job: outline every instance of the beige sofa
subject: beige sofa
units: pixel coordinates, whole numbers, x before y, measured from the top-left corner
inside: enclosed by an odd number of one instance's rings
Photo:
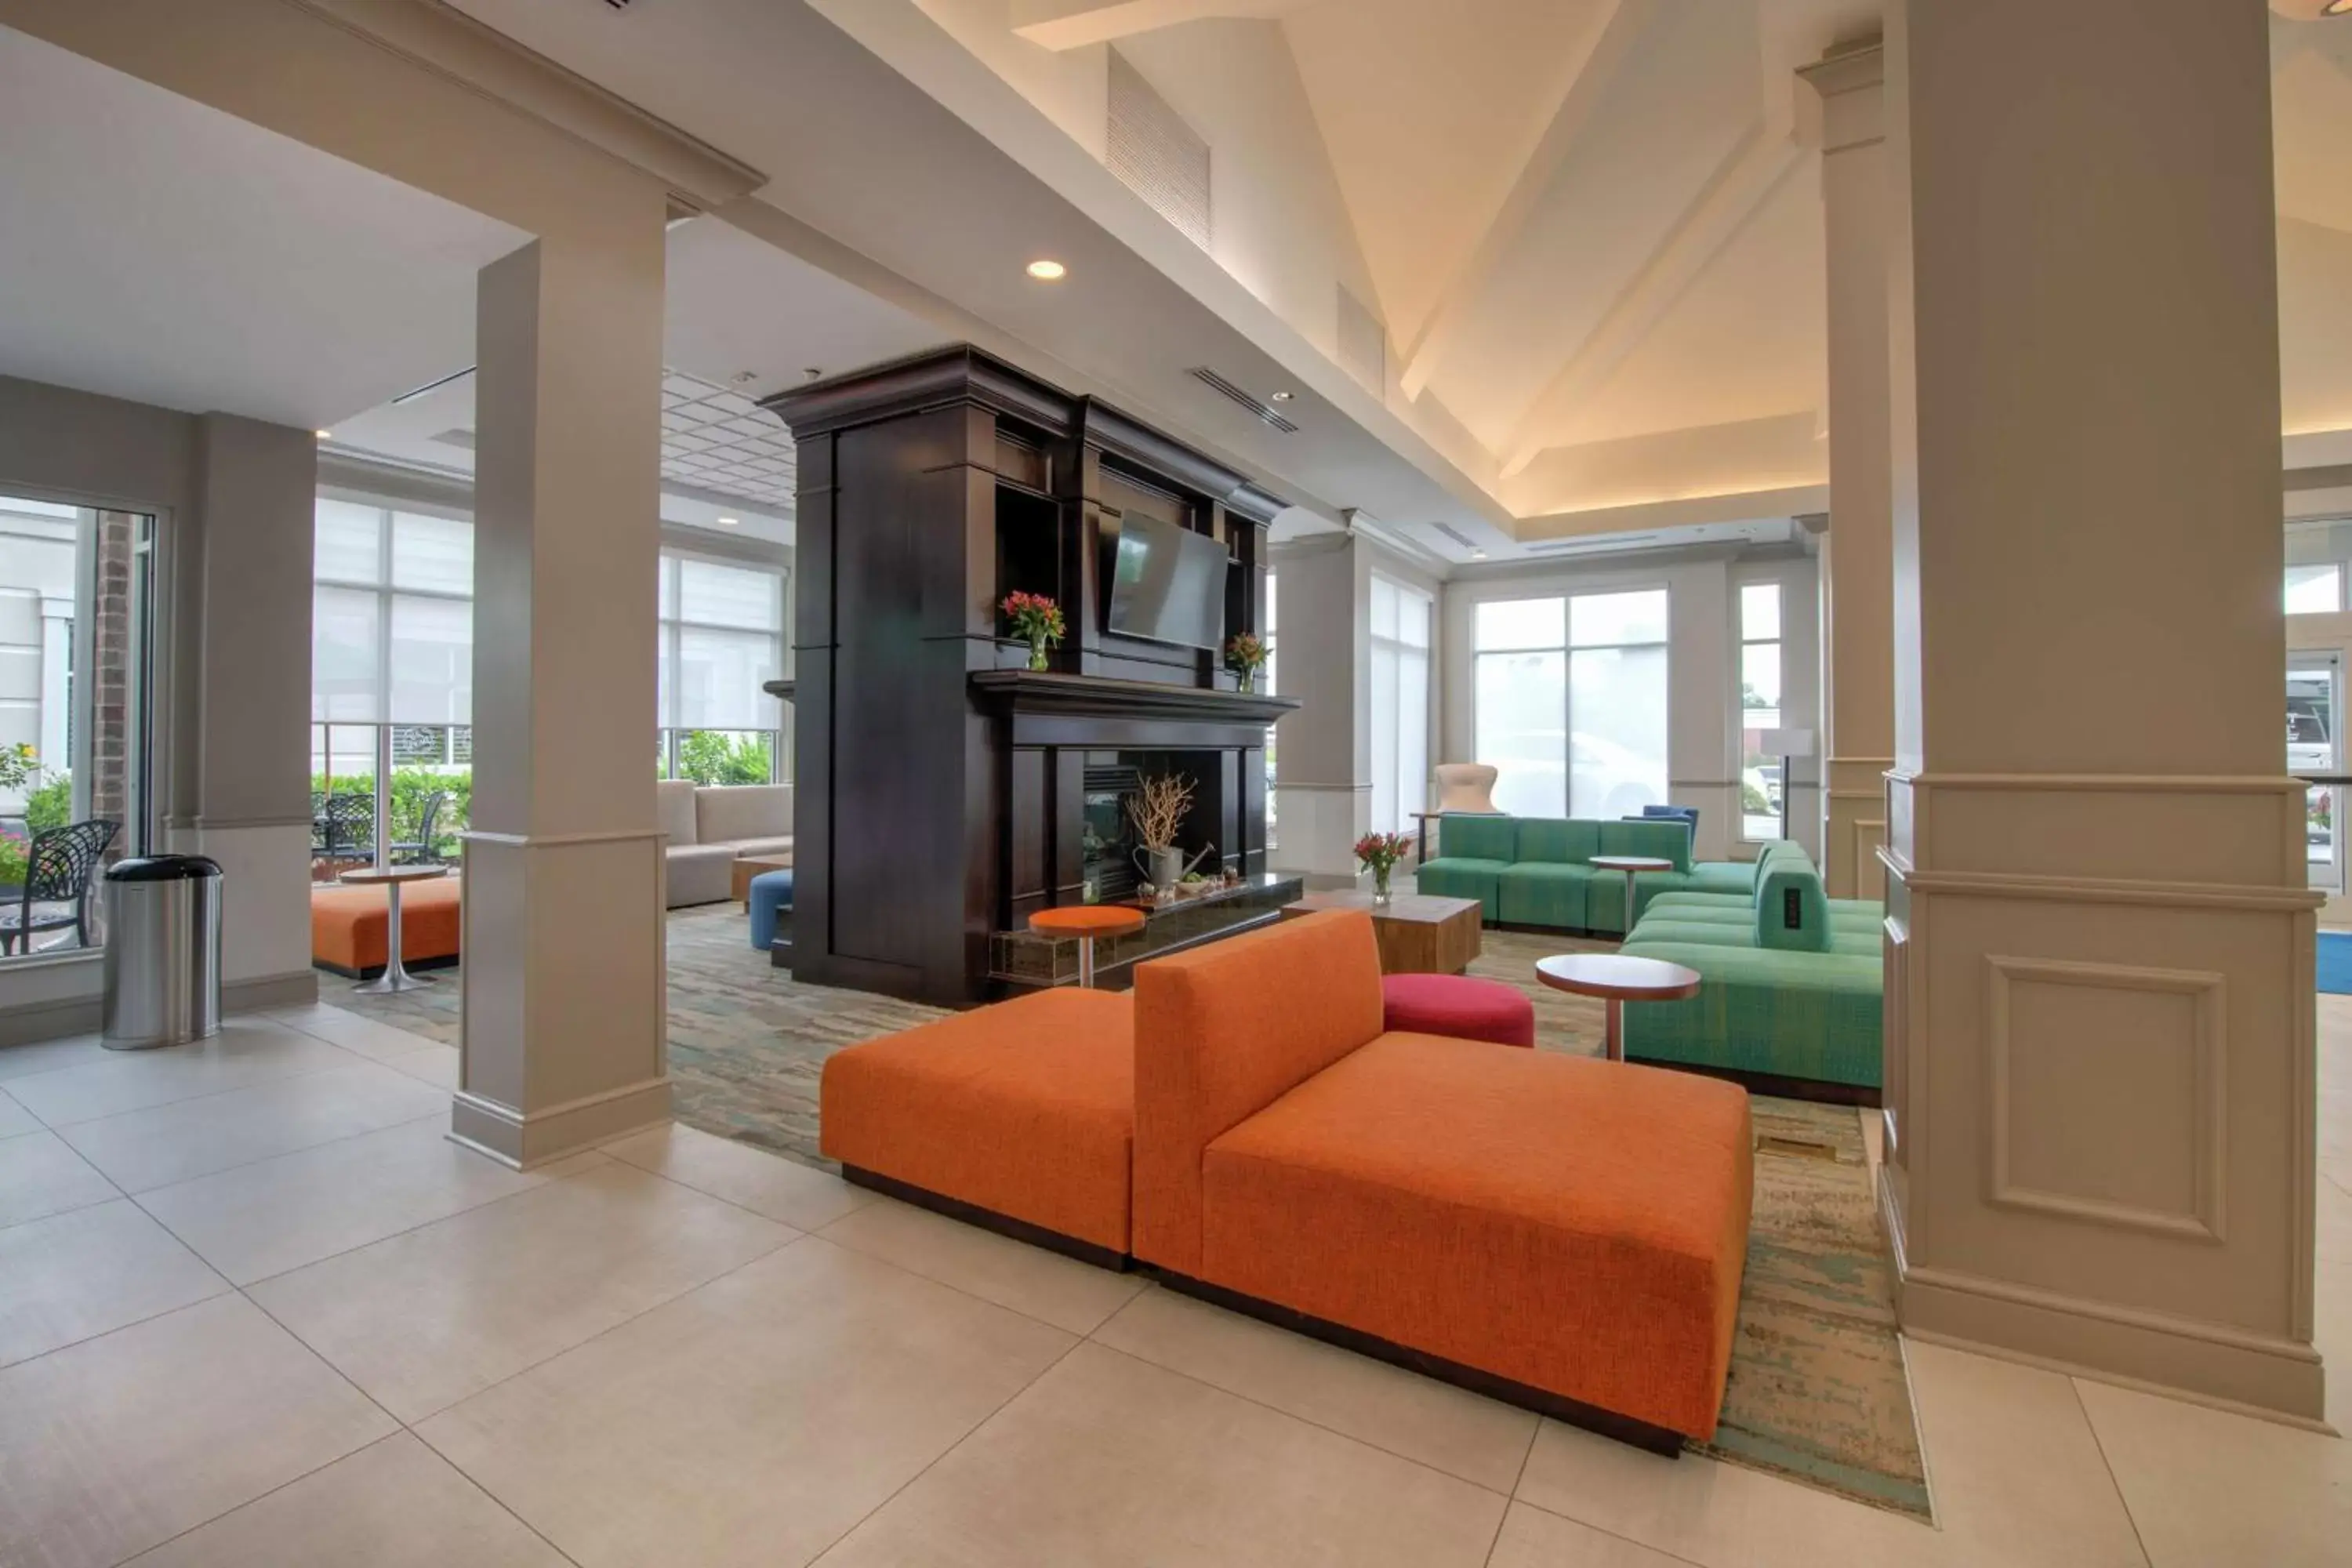
[[[732,862],[741,855],[790,855],[793,846],[793,790],[785,785],[698,786],[687,779],[656,783],[658,821],[668,840],[666,851],[668,907],[722,901],[731,897]]]

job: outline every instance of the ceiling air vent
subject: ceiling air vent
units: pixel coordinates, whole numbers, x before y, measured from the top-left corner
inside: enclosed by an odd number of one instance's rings
[[[1450,524],[1439,522],[1431,525],[1438,531],[1465,550],[1477,550],[1481,548],[1473,539]]]
[[[1300,427],[1270,405],[1255,397],[1213,369],[1205,366],[1190,367],[1188,374],[1271,426],[1286,434],[1297,433]]]
[[[1657,532],[1650,532],[1541,542],[1523,546],[1525,552],[1531,554],[1549,553],[1556,554],[1603,553],[1648,547],[1667,542]]]
[[[1212,237],[1210,145],[1115,47],[1109,51],[1106,150],[1106,164],[1126,184],[1196,244],[1208,249]]]

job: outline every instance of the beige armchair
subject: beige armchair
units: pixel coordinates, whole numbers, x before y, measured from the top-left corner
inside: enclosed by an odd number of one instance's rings
[[[1438,763],[1433,771],[1438,786],[1438,801],[1431,812],[1412,814],[1418,819],[1419,837],[1416,863],[1428,859],[1427,824],[1431,817],[1449,813],[1500,815],[1490,795],[1499,770],[1486,763]]]
[[[1499,814],[1492,799],[1492,790],[1499,771],[1489,763],[1439,763],[1433,771],[1440,789],[1436,813]]]

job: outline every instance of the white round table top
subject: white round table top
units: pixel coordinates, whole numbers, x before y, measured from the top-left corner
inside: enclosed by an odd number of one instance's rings
[[[1538,980],[1548,986],[1578,994],[1622,1000],[1666,1000],[1690,996],[1699,989],[1702,977],[1695,970],[1664,961],[1615,953],[1569,953],[1539,959],[1536,967]]]
[[[369,867],[357,868],[341,873],[338,879],[341,883],[368,885],[426,880],[448,876],[450,868],[444,865],[411,865],[382,868]]]
[[[1670,870],[1674,868],[1671,860],[1654,857],[1637,856],[1600,855],[1590,858],[1589,864],[1607,869],[1621,871],[1654,871]]]

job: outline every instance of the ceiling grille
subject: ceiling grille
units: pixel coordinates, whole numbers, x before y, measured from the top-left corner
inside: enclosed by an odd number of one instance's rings
[[[1210,146],[1116,48],[1109,50],[1106,163],[1113,174],[1201,247],[1209,248],[1212,238]]]
[[[1269,426],[1286,434],[1297,433],[1300,427],[1268,404],[1258,399],[1210,367],[1196,366],[1190,369],[1189,374]]]

